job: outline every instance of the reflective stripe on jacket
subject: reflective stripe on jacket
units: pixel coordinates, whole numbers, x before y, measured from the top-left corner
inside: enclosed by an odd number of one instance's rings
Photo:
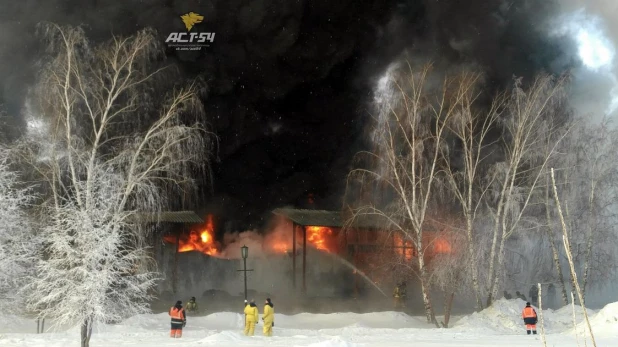
[[[184,308],[179,308],[175,306],[170,309],[169,314],[171,318],[172,323],[183,323],[186,319]]]

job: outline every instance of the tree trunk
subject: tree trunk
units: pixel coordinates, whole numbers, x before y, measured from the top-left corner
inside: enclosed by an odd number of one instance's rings
[[[424,262],[424,253],[421,248],[421,250],[417,250],[419,267],[419,271],[421,284],[421,288],[424,308],[428,324],[429,323],[434,323],[439,328],[431,302],[427,280],[427,271]]]
[[[552,256],[558,279],[560,286],[561,286],[562,298],[564,305],[568,305],[569,301],[563,274],[558,251],[554,241],[554,236],[553,223],[550,212],[549,207],[549,175],[546,180],[546,189],[545,193],[546,209],[547,231],[552,253]]]
[[[510,177],[510,168],[506,176],[501,189],[496,214],[494,215],[495,221],[493,229],[494,233],[491,248],[489,262],[489,269],[487,281],[488,297],[488,305],[492,305],[490,301],[492,295],[491,292],[492,283],[494,282],[495,271],[495,267],[496,247],[498,239],[498,235],[500,234],[500,224],[502,213],[504,213],[505,206],[508,202],[507,198],[505,195],[507,191],[507,188]]]
[[[445,308],[444,320],[443,324],[444,328],[448,328],[451,314],[452,306],[454,299],[455,294],[456,293],[452,292],[450,294],[446,295],[445,296],[445,303],[444,310]]]
[[[596,342],[588,315],[585,305],[583,301],[582,293],[581,289],[578,284],[577,277],[574,264],[572,257],[572,251],[567,232],[567,228],[562,212],[558,195],[554,175],[554,171],[552,167],[551,171],[552,179],[552,185],[554,196],[556,203],[562,227],[563,233],[563,241],[565,250],[567,255],[567,259],[570,267],[571,275],[573,279],[574,285],[574,289],[576,290],[587,326],[592,340],[593,346],[597,347]]]
[[[568,296],[564,279],[564,276],[561,270],[561,265],[557,248],[553,239],[553,232],[551,232],[550,237],[550,243],[552,251],[552,256],[558,277],[559,284],[561,288],[562,301],[564,305],[568,305],[569,301],[568,300]]]
[[[597,221],[596,214],[594,208],[595,185],[593,184],[591,188],[591,191],[588,203],[589,203],[588,208],[589,216],[590,220],[588,221],[589,229],[587,237],[586,254],[585,252],[584,269],[582,289],[582,296],[585,301],[586,295],[586,289],[587,285],[590,266],[590,260],[592,255],[593,247],[593,237],[596,230],[596,225]]]
[[[541,330],[541,336],[543,344],[544,347],[546,347],[547,346],[546,339],[543,314],[542,301],[542,287],[540,283],[537,284],[538,290],[538,300],[539,318]]]
[[[573,233],[574,227],[574,222],[570,215],[570,211],[567,198],[565,201],[565,213],[563,217],[562,212],[559,208],[559,212],[562,219],[567,218],[564,222],[565,226],[564,227],[564,231],[563,240],[565,236],[569,240],[569,244],[573,243],[571,238]],[[575,291],[575,288],[579,285],[575,282],[577,281],[576,276],[573,272],[570,272],[571,287],[571,292]],[[567,259],[572,255],[571,250],[565,247],[565,251]],[[566,223],[568,223],[568,229]],[[572,301],[575,303],[577,301]],[[557,195],[557,191],[555,194]],[[557,197],[554,199],[558,199]],[[564,245],[564,239],[563,242]]]
[[[502,201],[499,204],[497,213],[493,216],[496,218],[496,223],[494,226],[494,233],[491,246],[489,261],[489,268],[487,280],[487,284],[486,288],[490,292],[491,283],[493,282],[493,278],[495,271],[495,262],[497,245],[498,241],[499,229],[499,218],[501,207]]]
[[[582,296],[585,301],[586,295],[586,287],[588,282],[588,278],[590,266],[590,259],[592,254],[593,248],[593,240],[592,231],[591,233],[588,237],[586,249],[585,260],[583,279],[582,288]]]
[[[505,245],[506,238],[503,233],[500,243],[498,254],[497,252],[498,258],[495,268],[493,281],[489,290],[487,302],[487,306],[491,306],[498,294],[499,282],[502,276],[503,265],[504,261]]]
[[[89,347],[90,337],[91,339],[92,327],[92,319],[90,318],[86,318],[82,324],[81,327],[81,347]]]
[[[467,213],[466,220],[467,225],[466,226],[467,230],[468,248],[469,261],[473,261],[475,254],[474,246],[475,242],[474,243],[472,232],[473,232],[471,216],[470,213]],[[476,298],[476,303],[478,312],[483,309],[480,287],[478,279],[478,274],[476,269],[472,269],[472,280],[473,288]],[[447,324],[449,322],[444,322]]]

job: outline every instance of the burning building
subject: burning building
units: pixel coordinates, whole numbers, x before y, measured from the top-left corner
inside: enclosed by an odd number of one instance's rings
[[[180,223],[184,226],[164,235],[157,248],[157,263],[165,278],[159,286],[159,293],[167,292],[187,296],[199,296],[208,291],[222,291],[234,296],[242,291],[240,246],[249,246],[248,268],[253,270],[249,275],[250,288],[261,293],[295,295],[299,294],[326,296],[352,295],[364,289],[389,290],[394,280],[394,271],[385,271],[385,265],[389,262],[413,262],[416,255],[411,241],[398,233],[385,231],[374,218],[357,220],[346,224],[341,212],[333,211],[281,208],[273,210],[271,225],[262,232],[252,231],[237,233],[216,234],[216,220],[213,215],[206,215],[203,219],[192,213],[178,214],[174,217],[165,214],[161,221]],[[432,241],[432,247],[437,252],[450,252],[450,245],[446,240],[437,239]]]
[[[366,286],[366,282],[370,282],[378,287],[397,281],[395,272],[383,270],[390,265],[399,265],[412,264],[416,255],[415,248],[412,241],[400,233],[387,230],[386,223],[373,216],[364,216],[347,221],[343,217],[341,212],[333,211],[282,208],[272,211],[275,215],[287,221],[289,225],[289,232],[292,236],[291,244],[292,264],[292,277],[293,287],[296,288],[298,274],[297,263],[301,261],[300,275],[302,282],[302,291],[307,292],[306,266],[312,261],[307,259],[306,249],[313,248],[322,252],[330,254],[349,266],[353,274],[354,289],[357,293],[360,286]],[[447,239],[441,236],[442,232],[428,230],[423,236],[424,242],[429,248],[426,253],[430,257],[436,254],[451,252],[451,246]]]

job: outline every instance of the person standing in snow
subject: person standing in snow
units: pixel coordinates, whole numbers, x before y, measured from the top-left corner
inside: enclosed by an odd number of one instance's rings
[[[532,333],[536,335],[537,333],[536,328],[537,318],[537,314],[535,310],[528,301],[525,308],[524,308],[522,313],[522,317],[526,326],[527,334],[530,335],[532,330]]]
[[[530,287],[529,294],[530,300],[534,306],[538,305],[538,290],[537,286],[534,285]]]
[[[182,330],[186,323],[186,318],[185,311],[182,305],[182,301],[177,301],[175,305],[169,309],[169,313],[171,320],[171,328],[170,337],[175,338],[182,338]]]
[[[394,298],[394,303],[395,309],[403,308],[405,307],[406,289],[406,284],[407,283],[403,282],[397,284],[394,290],[393,296]]]
[[[253,299],[252,299],[249,305],[245,306],[244,312],[245,316],[245,325],[244,334],[247,336],[253,336],[256,323],[258,322],[259,316],[259,312],[257,307]]]
[[[270,298],[267,298],[265,302],[265,306],[264,307],[262,320],[264,321],[263,332],[264,336],[272,336],[272,328],[274,325],[274,306],[272,303]]]
[[[197,308],[198,308],[195,297],[192,297],[189,301],[186,306],[186,311],[189,312],[193,312],[191,313],[197,312]]]

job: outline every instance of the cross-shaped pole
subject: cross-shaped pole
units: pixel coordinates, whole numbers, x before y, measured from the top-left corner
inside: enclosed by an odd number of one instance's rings
[[[247,269],[246,266],[246,260],[248,256],[248,247],[246,246],[242,246],[241,249],[241,254],[243,259],[243,263],[244,265],[242,270],[236,270],[239,271],[243,271],[244,275],[244,292],[245,300],[247,300],[247,272],[250,271],[255,271],[252,269]]]

